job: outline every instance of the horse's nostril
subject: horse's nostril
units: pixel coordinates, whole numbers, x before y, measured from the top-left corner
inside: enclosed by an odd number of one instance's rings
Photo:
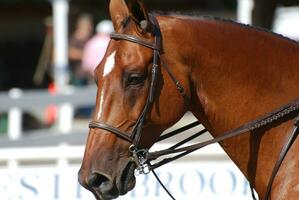
[[[88,181],[88,185],[91,187],[97,188],[103,193],[108,192],[112,189],[113,185],[111,179],[105,175],[104,175],[100,173],[92,173],[89,177]]]

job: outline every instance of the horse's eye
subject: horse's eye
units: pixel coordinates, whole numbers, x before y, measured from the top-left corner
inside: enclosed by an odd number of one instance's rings
[[[129,74],[127,80],[127,84],[128,86],[132,85],[131,86],[135,85],[139,85],[143,83],[145,79],[145,76],[142,74]]]

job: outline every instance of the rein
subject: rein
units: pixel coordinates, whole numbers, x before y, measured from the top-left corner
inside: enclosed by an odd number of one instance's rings
[[[218,137],[207,141],[184,147],[179,147],[207,132],[207,129],[202,130],[177,144],[167,149],[150,153],[147,149],[140,149],[139,146],[142,130],[147,114],[149,113],[154,102],[155,92],[157,84],[157,80],[159,73],[159,60],[176,86],[178,91],[185,100],[186,104],[189,103],[189,99],[182,85],[175,77],[168,66],[163,60],[160,54],[162,47],[162,43],[161,34],[158,22],[154,16],[150,15],[150,19],[153,26],[153,33],[155,37],[155,43],[150,42],[135,36],[118,33],[113,33],[110,35],[111,39],[118,40],[123,40],[135,43],[151,49],[153,50],[153,64],[151,72],[151,80],[146,104],[134,127],[132,133],[126,133],[108,124],[101,122],[93,121],[89,123],[89,128],[103,129],[114,134],[118,137],[132,144],[129,149],[137,166],[137,170],[138,174],[148,174],[151,170],[159,182],[173,200],[174,198],[165,187],[154,172],[154,169],[187,155],[208,145],[221,142],[228,139],[235,137],[247,132],[251,132],[271,124],[287,116],[299,113],[299,98],[263,116],[240,127],[227,132]],[[293,129],[281,151],[273,170],[268,184],[264,200],[268,200],[269,198],[272,185],[282,163],[290,148],[298,135],[299,119],[299,114],[295,119],[295,120]],[[179,129],[163,135],[158,140],[158,142],[174,136],[201,124],[197,121]],[[152,165],[151,162],[163,156],[170,155],[173,154],[179,154],[174,156],[157,162]],[[251,185],[253,199],[255,199],[252,186]]]

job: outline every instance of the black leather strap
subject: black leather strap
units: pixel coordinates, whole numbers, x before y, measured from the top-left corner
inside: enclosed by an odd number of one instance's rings
[[[117,128],[114,127],[105,123],[93,121],[89,124],[89,128],[97,128],[112,132],[121,138],[124,139],[132,144],[137,148],[138,148],[141,136],[143,125],[150,110],[154,102],[155,93],[158,78],[159,66],[159,53],[161,49],[161,34],[159,24],[154,16],[150,15],[150,19],[153,27],[153,33],[155,37],[155,41],[156,42],[152,43],[136,36],[128,35],[120,33],[112,33],[110,37],[116,40],[123,40],[135,43],[149,48],[153,50],[153,63],[151,76],[151,80],[149,89],[149,93],[146,104],[135,125],[133,132],[130,134],[125,133]]]
[[[129,133],[123,132],[116,128],[105,123],[93,121],[89,123],[89,128],[93,128],[102,129],[107,131],[113,133],[119,137],[129,142],[130,143],[134,142],[133,141],[132,138],[131,138]]]
[[[232,130],[225,133],[221,134],[221,136],[208,141],[188,146],[177,149],[168,149],[160,151],[153,152],[149,154],[149,158],[150,160],[154,160],[162,156],[163,156],[176,153],[188,152],[192,152],[208,145],[223,141],[230,138],[235,137],[244,133],[256,130],[282,118],[295,112],[297,112],[298,114],[299,108],[299,98],[277,109],[270,113],[265,114],[265,115],[253,121],[249,122],[238,128]],[[298,122],[295,123],[298,124]]]
[[[131,42],[147,47],[151,49],[160,51],[160,49],[159,45],[150,42],[136,36],[124,34],[118,33],[111,33],[110,36],[111,39],[118,40],[125,40]]]
[[[287,141],[283,147],[279,155],[279,157],[273,169],[273,171],[269,180],[269,181],[265,195],[265,196],[264,200],[268,200],[270,196],[271,189],[275,178],[279,170],[284,159],[292,145],[296,139],[298,135],[299,131],[298,132],[299,120],[299,114],[298,116],[295,120],[294,125],[294,127]]]
[[[165,61],[161,56],[160,54],[160,60],[162,64],[163,67],[169,75],[173,82],[174,82],[177,89],[182,97],[184,98],[187,109],[190,105],[190,99],[186,93],[186,92],[183,86],[179,80],[173,75],[173,73],[168,65]]]

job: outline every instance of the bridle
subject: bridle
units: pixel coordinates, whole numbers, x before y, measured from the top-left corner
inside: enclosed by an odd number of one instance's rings
[[[132,144],[129,149],[131,153],[132,152],[134,160],[137,165],[137,170],[140,174],[149,173],[148,164],[144,161],[147,161],[148,151],[147,149],[139,149],[141,135],[144,123],[146,119],[147,115],[152,107],[154,100],[156,88],[159,72],[159,60],[161,60],[160,52],[162,51],[162,41],[160,29],[159,25],[156,19],[153,15],[149,15],[152,25],[152,32],[155,37],[155,42],[153,43],[136,36],[118,33],[114,33],[110,34],[110,38],[114,40],[123,40],[135,43],[151,49],[153,50],[153,64],[151,68],[151,80],[149,90],[149,94],[145,105],[133,129],[132,133],[127,133],[104,122],[93,121],[89,123],[89,128],[93,128],[102,129],[110,132]],[[175,77],[172,73],[168,66],[164,62],[164,67],[174,82],[180,94],[184,97],[185,101],[189,101],[187,96],[182,85]],[[200,123],[196,123],[197,126]],[[196,125],[194,123],[193,127]]]
[[[132,144],[130,148],[130,152],[137,153],[139,146],[141,135],[142,129],[147,116],[154,102],[154,99],[157,81],[159,70],[159,63],[158,65],[160,50],[161,52],[161,37],[160,28],[156,26],[153,26],[153,33],[155,37],[155,43],[152,43],[136,36],[117,33],[112,33],[110,36],[111,39],[116,40],[124,40],[138,44],[153,50],[153,64],[151,70],[151,80],[149,90],[149,94],[145,105],[133,129],[132,133],[128,133],[121,131],[121,130],[103,122],[99,122],[93,121],[89,123],[89,128],[97,128],[105,130],[110,132]],[[151,17],[152,21],[156,19]]]
[[[132,144],[129,149],[131,153],[132,152],[134,160],[137,165],[137,169],[141,173],[145,173],[146,169],[145,164],[145,157],[147,157],[148,151],[144,149],[139,149],[141,135],[143,126],[147,116],[154,102],[155,91],[156,89],[157,81],[159,70],[159,60],[161,48],[162,41],[161,40],[161,34],[160,29],[155,17],[154,18],[151,14],[150,17],[152,24],[153,35],[155,36],[155,42],[153,43],[140,38],[136,36],[118,33],[112,33],[110,36],[111,39],[116,40],[123,40],[135,43],[151,49],[153,50],[153,64],[151,70],[151,80],[149,90],[149,94],[145,105],[133,129],[132,133],[127,133],[106,123],[102,122],[93,121],[89,123],[89,128],[96,128],[105,130],[110,132]],[[177,84],[180,85],[180,83]]]
[[[263,116],[240,127],[225,133],[218,137],[211,140],[180,148],[179,147],[207,132],[207,130],[202,130],[190,137],[167,149],[150,153],[149,153],[148,149],[140,149],[140,140],[144,123],[148,114],[153,106],[159,73],[159,61],[163,64],[163,66],[175,84],[177,89],[188,104],[189,99],[182,85],[175,77],[165,62],[161,59],[162,43],[162,38],[159,24],[154,16],[150,15],[150,22],[151,22],[155,39],[154,43],[148,41],[136,36],[119,33],[113,33],[109,36],[114,40],[123,40],[135,43],[151,49],[153,50],[153,64],[151,70],[151,78],[148,97],[145,105],[133,129],[132,133],[127,133],[104,122],[93,121],[89,123],[89,128],[102,129],[114,134],[118,137],[130,143],[129,151],[132,153],[132,158],[137,166],[137,172],[140,174],[146,174],[152,171],[156,177],[158,176],[154,173],[154,169],[180,158],[197,150],[208,145],[220,142],[247,132],[252,132],[263,127],[265,127],[282,118],[288,116],[299,113],[299,98]],[[294,123],[294,127],[286,143],[281,150],[279,157],[275,165],[270,178],[264,200],[268,200],[274,179],[285,157],[298,135],[299,116],[297,116]],[[167,134],[162,135],[158,140],[159,141],[166,139],[199,125],[201,124],[197,121]],[[165,159],[154,164],[150,162],[163,156],[172,154],[179,154]],[[251,190],[253,199],[256,199],[253,192],[253,188],[251,185]],[[170,193],[166,190],[167,193],[174,199]],[[165,190],[165,186],[162,183],[162,186]],[[157,180],[161,183],[159,179]]]

